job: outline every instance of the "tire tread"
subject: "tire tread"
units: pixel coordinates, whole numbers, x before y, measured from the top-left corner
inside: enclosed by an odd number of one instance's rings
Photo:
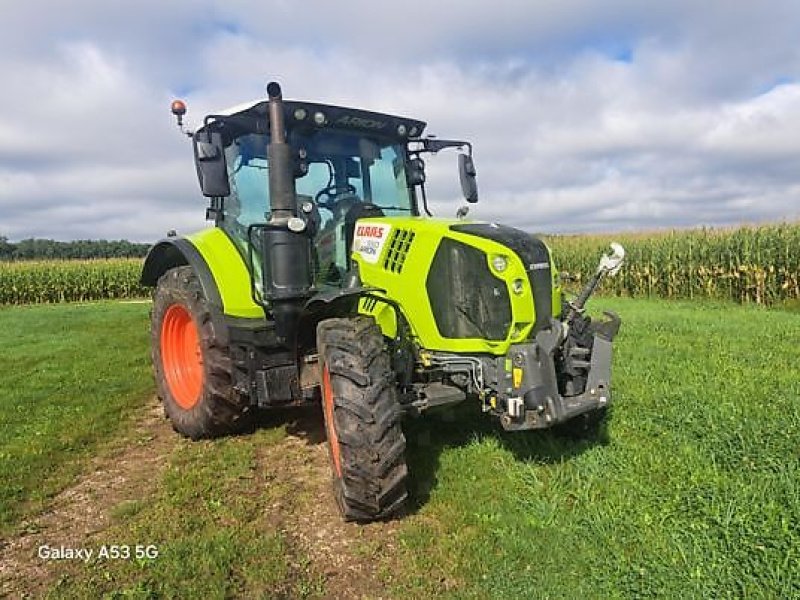
[[[393,375],[381,332],[372,318],[360,316],[352,318],[335,318],[322,321],[318,326],[318,348],[321,361],[329,367],[334,404],[334,425],[339,442],[342,473],[341,478],[334,472],[334,488],[340,510],[345,520],[365,522],[386,519],[397,515],[404,507],[408,496],[407,489],[408,472],[405,461],[405,439],[400,426],[400,411]]]

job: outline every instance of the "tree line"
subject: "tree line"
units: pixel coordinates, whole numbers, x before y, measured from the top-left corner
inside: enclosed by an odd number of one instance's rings
[[[5,236],[0,236],[0,261],[46,259],[82,259],[105,258],[129,258],[144,257],[151,244],[136,243],[125,240],[78,240],[65,242],[48,239],[25,239],[18,242],[10,242]]]

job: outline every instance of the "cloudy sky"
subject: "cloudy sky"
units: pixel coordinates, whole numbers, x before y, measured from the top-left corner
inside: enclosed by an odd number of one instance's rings
[[[285,97],[356,106],[427,120],[429,133],[473,140],[481,199],[471,215],[545,232],[610,231],[800,219],[800,2],[793,0],[638,1],[440,0],[301,2],[282,0],[0,1],[0,236],[156,240],[170,227],[186,232],[202,227],[205,203],[197,188],[188,140],[177,132],[168,105],[175,96],[188,101],[190,122],[198,123],[207,112],[263,96],[267,81],[281,81]],[[441,155],[428,165],[433,211],[451,217],[459,204],[455,154]]]

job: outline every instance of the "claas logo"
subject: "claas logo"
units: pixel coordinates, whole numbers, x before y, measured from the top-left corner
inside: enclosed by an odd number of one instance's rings
[[[383,235],[383,227],[377,226],[359,225],[356,231],[356,235],[366,237],[381,238]]]

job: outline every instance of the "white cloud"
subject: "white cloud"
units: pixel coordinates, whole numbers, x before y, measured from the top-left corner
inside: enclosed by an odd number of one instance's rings
[[[471,214],[536,230],[570,231],[744,222],[800,217],[800,47],[795,42],[800,6],[793,2],[673,2],[656,4],[617,0],[598,11],[593,3],[509,1],[500,4],[408,1],[394,11],[365,0],[305,5],[288,2],[143,2],[122,6],[82,0],[41,10],[34,2],[5,9],[0,29],[0,76],[9,83],[0,104],[0,234],[16,239],[26,236],[158,238],[168,227],[188,230],[202,225],[203,201],[197,190],[189,143],[177,133],[167,107],[172,94],[187,93],[191,121],[197,123],[205,113],[263,95],[268,80],[281,80],[286,97],[357,106],[421,118],[429,123],[429,132],[474,141],[481,200]],[[460,201],[453,154],[429,160],[429,197],[442,214],[452,215]]]

